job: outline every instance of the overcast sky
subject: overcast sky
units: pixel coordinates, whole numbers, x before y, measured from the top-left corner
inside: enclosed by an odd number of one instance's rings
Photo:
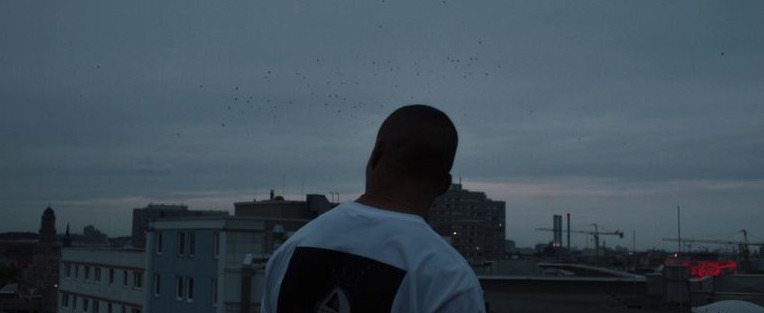
[[[764,50],[764,1],[402,1],[0,1],[0,231],[37,231],[42,211],[50,204],[56,211],[59,232],[68,224],[77,232],[90,223],[112,236],[129,234],[131,209],[153,203],[185,203],[192,209],[233,210],[233,202],[266,198],[270,188],[296,201],[306,193],[340,192],[340,201],[351,200],[363,191],[363,170],[379,123],[400,104],[427,103],[450,114],[461,136],[454,172],[466,189],[486,192],[490,199],[507,201],[507,237],[524,247],[551,240],[552,234],[533,230],[552,226],[552,215],[571,213],[573,229],[592,230],[595,222],[604,230],[626,232],[626,238],[603,237],[608,246],[631,246],[634,232],[638,248],[676,247],[660,238],[676,237],[677,205],[682,207],[682,237],[741,240],[740,229],[748,229],[753,241],[764,241]],[[583,235],[573,236],[576,247],[594,246]]]

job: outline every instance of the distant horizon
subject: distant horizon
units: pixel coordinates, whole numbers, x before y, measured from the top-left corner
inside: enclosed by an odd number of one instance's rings
[[[716,247],[718,248],[707,250],[682,250],[682,252],[705,253],[721,253],[726,251],[724,250],[730,251],[730,249],[726,249],[720,246]],[[669,253],[672,253],[678,250],[664,247],[660,248],[653,247],[651,248],[637,249],[638,252],[651,251],[649,250],[661,251]],[[11,234],[17,234],[34,235],[36,236],[40,233],[31,231],[9,231],[7,232],[0,232],[0,236]],[[545,245],[550,243],[551,241],[547,242],[539,242],[535,244],[527,246],[520,246],[516,245],[514,249],[535,249],[537,245]],[[106,234],[108,239],[125,238],[132,238],[131,234],[115,236],[111,236],[96,227],[96,230],[102,231],[102,233]],[[624,248],[632,252],[632,247],[620,245],[612,246],[607,246],[601,247],[613,250],[620,248]],[[577,251],[593,250],[595,247],[581,247],[573,245],[570,250]],[[83,232],[75,232],[70,230],[70,235],[84,236]],[[66,232],[59,232],[57,227],[56,234],[57,237],[63,237]],[[565,245],[564,243],[562,249],[567,249],[566,243]],[[505,241],[513,241],[510,239],[505,237]]]
[[[218,207],[197,208],[186,201],[150,201],[124,210],[129,216],[129,221],[132,221],[132,210],[143,208],[149,205],[182,205],[187,206],[189,210],[205,210],[226,211],[234,217],[233,204],[237,202],[248,201],[265,201],[270,199],[270,194],[260,194],[247,200],[243,198],[230,201],[230,209]],[[524,239],[518,240],[505,236],[505,240],[514,240],[518,248],[533,248],[538,244],[547,244],[552,241],[552,232],[540,232],[535,230],[521,235]],[[113,236],[109,233],[115,233],[114,229],[102,228],[96,223],[86,223],[75,227],[70,222],[70,233],[81,234],[84,227],[91,225],[111,238],[118,237],[131,237],[131,222],[118,226],[127,230],[125,235]],[[614,248],[618,246],[632,250],[631,240],[632,232],[621,230],[624,234],[624,239],[618,239],[602,235],[601,240],[606,246]],[[660,240],[654,244],[638,242],[637,251],[657,250],[676,251],[677,243]],[[591,236],[572,233],[572,247],[580,249],[594,248],[594,244],[591,240]],[[540,224],[528,228],[552,228],[552,216],[556,214],[563,215],[563,236],[566,236],[566,224],[565,217],[567,213],[559,212],[548,215],[548,224]],[[58,233],[58,229],[65,229],[67,222],[62,220],[61,215],[55,204],[51,203],[50,207],[56,212],[56,224],[57,234],[63,235],[63,232]],[[308,192],[304,194],[292,194],[282,195],[276,192],[275,196],[285,196],[286,201],[305,201],[305,195],[312,194]],[[491,197],[490,193],[483,190],[469,188],[470,185],[480,185],[462,181],[463,188],[470,191],[486,193],[487,198],[496,201],[509,201]],[[727,237],[721,238],[717,236],[709,239],[723,239],[733,241],[741,241],[737,237],[737,232],[721,234]],[[342,199],[348,199],[340,202],[351,201],[361,195],[361,191],[357,193],[338,195]],[[585,225],[573,230],[586,231],[593,231],[593,225]],[[507,219],[507,234],[518,232],[509,228],[513,223]],[[605,227],[599,229],[604,232],[613,231],[604,224],[598,224]],[[662,238],[676,238],[677,233],[663,235]],[[706,246],[712,250],[719,249],[724,250],[721,246]],[[589,237],[590,243],[583,243],[582,237]],[[687,234],[682,234],[684,239],[693,239]],[[689,230],[694,231],[692,227],[685,226],[685,232]],[[512,211],[507,204],[507,216]],[[36,231],[28,231],[18,230],[18,232],[25,232],[36,233]],[[676,218],[676,208],[674,208],[673,218]],[[751,242],[761,242],[753,237]],[[311,193],[325,195],[329,199],[328,194],[319,193]],[[17,231],[3,231],[2,233],[13,232]],[[576,215],[572,214],[572,221]],[[41,217],[44,207],[40,212]],[[571,225],[583,225],[580,223]],[[676,220],[673,225],[676,227]],[[566,240],[563,245],[567,245]]]

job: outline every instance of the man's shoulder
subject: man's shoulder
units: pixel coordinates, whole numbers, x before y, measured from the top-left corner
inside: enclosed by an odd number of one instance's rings
[[[431,249],[423,249],[419,266],[416,272],[426,275],[438,276],[443,275],[450,277],[459,277],[466,278],[475,277],[474,271],[464,257],[449,244],[442,240],[433,240]]]

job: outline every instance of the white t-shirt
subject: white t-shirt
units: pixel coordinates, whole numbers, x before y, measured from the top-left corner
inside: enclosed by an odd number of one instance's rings
[[[348,202],[336,207],[307,224],[286,241],[272,256],[266,267],[265,288],[262,304],[262,312],[272,313],[293,312],[331,312],[354,313],[392,312],[422,313],[439,312],[485,312],[482,290],[473,270],[459,253],[436,233],[430,227],[420,216],[378,209],[353,202]]]

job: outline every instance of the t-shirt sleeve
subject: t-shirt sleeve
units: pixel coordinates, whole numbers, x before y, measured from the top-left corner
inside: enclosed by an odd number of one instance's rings
[[[286,265],[283,261],[284,255],[290,254],[289,247],[285,244],[273,254],[266,265],[263,290],[263,296],[261,302],[261,312],[266,313],[275,313],[277,310],[276,304],[279,291],[279,286],[283,277],[284,269]]]
[[[478,287],[474,287],[463,291],[455,295],[436,310],[436,313],[486,313],[486,305],[484,301],[482,288]]]
[[[271,313],[271,295],[273,287],[270,284],[273,279],[272,278],[273,274],[266,270],[264,281],[265,281],[262,299],[261,300],[261,305],[260,312],[265,313]],[[273,266],[269,264],[268,266]]]

